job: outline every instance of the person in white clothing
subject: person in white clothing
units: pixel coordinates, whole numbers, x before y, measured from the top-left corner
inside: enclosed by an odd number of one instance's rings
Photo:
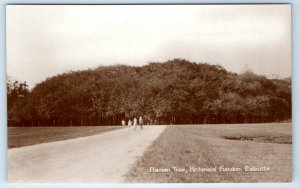
[[[134,118],[133,124],[134,126],[135,131],[137,127],[137,118]]]
[[[128,120],[128,127],[131,127],[132,125],[132,121],[130,120]]]

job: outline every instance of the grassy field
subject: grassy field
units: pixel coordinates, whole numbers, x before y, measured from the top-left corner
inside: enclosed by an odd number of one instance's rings
[[[62,140],[70,139],[74,138],[94,135],[113,130],[123,128],[122,126],[89,126],[85,127],[8,127],[8,148],[12,148],[25,146],[37,144]]]
[[[273,123],[271,124],[253,124],[231,125],[201,125],[197,126],[193,125],[169,126],[151,146],[147,150],[144,154],[125,176],[126,182],[154,182],[163,183],[167,182],[178,183],[207,182],[288,182],[292,180],[292,130],[291,123],[285,123],[279,124]],[[216,171],[206,172],[200,170],[209,169],[216,169]],[[174,171],[173,167],[182,168],[182,171]],[[200,169],[198,172],[189,169],[190,167]],[[246,171],[247,166],[251,167],[253,171]],[[150,168],[154,169],[158,172],[150,172]]]

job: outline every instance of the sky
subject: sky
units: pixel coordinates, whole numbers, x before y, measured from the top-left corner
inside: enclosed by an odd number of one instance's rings
[[[69,71],[92,69],[102,65],[126,64],[136,66],[141,66],[151,62],[163,62],[170,59],[181,58],[194,62],[220,65],[230,72],[243,73],[247,68],[257,74],[268,76],[277,75],[282,78],[291,76],[291,5],[279,5],[6,5],[6,31],[7,73],[10,78],[22,81],[26,81],[31,88],[47,78]]]

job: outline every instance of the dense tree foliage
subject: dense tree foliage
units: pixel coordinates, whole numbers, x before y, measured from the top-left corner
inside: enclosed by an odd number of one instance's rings
[[[137,67],[121,65],[109,66],[102,66],[92,70],[69,72],[50,78],[36,85],[30,92],[24,83],[7,86],[14,89],[8,89],[8,104],[10,125],[19,126],[52,126],[119,125],[121,121],[143,116],[147,124],[193,124],[216,123],[249,123],[281,121],[291,118],[291,79],[268,79],[248,71],[243,74],[230,73],[220,66],[200,63],[192,63],[182,59],[176,59],[161,63],[152,62],[142,67]]]
[[[13,81],[9,76],[7,79],[7,96],[8,116],[8,123],[10,124],[14,123],[21,122],[26,119],[28,119],[27,114],[28,113],[23,110],[27,110],[22,106],[28,106],[24,104],[27,102],[27,97],[29,93],[28,85],[24,82]]]

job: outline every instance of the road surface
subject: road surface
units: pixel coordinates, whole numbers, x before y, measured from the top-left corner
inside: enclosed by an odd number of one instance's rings
[[[96,135],[61,141],[40,144],[18,148],[13,148],[8,150],[8,182],[11,183],[119,183],[123,182],[123,176],[144,152],[149,145],[163,132],[166,126],[144,126],[144,130],[142,131],[131,128],[120,129]]]

